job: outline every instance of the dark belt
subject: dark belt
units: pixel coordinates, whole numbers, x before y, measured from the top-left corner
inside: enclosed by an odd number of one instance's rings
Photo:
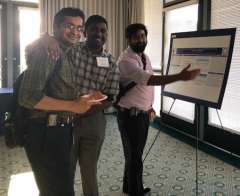
[[[124,108],[119,106],[117,109],[118,109],[118,111],[122,112],[127,113],[131,116],[138,116],[140,114],[148,114],[148,111],[141,110],[135,107],[129,108],[131,109]]]
[[[30,116],[29,119],[30,120],[33,122],[41,124],[43,124],[50,127],[53,126],[57,126],[72,125],[75,121],[77,116],[75,115],[67,115],[65,114],[63,115],[59,113],[45,113],[44,115],[34,116]]]

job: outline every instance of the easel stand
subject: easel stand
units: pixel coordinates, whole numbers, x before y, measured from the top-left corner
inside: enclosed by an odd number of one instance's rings
[[[196,156],[196,162],[195,160],[196,166],[195,164],[196,170],[196,182],[195,180],[196,186],[196,196],[198,195],[198,156],[199,142],[199,138],[200,122],[200,104],[196,103],[196,112],[195,110],[196,114],[196,154],[195,152]]]

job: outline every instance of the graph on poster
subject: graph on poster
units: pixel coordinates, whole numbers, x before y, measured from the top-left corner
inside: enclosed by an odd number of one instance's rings
[[[175,74],[179,72],[188,65],[191,64],[190,69],[200,68],[200,73],[197,78],[191,81],[179,81],[165,86],[163,90],[163,95],[208,106],[220,109],[226,85],[230,67],[236,28],[232,28],[230,29],[224,29],[196,32],[175,33],[171,35],[171,40],[168,64],[167,74]]]

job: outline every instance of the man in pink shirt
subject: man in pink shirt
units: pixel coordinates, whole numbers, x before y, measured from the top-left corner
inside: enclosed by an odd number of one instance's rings
[[[189,66],[185,68],[178,74],[164,76],[154,75],[150,61],[148,57],[144,52],[147,42],[147,30],[144,24],[136,23],[129,25],[126,29],[126,36],[129,46],[119,58],[118,63],[120,74],[120,89],[129,88],[125,95],[120,98],[118,102],[118,112],[117,119],[122,141],[125,159],[125,165],[123,183],[123,192],[129,194],[129,196],[142,196],[146,193],[150,192],[150,188],[144,188],[142,178],[143,167],[142,156],[147,138],[150,119],[156,115],[152,107],[154,96],[154,86],[168,84],[177,81],[184,80],[184,81],[193,79],[199,74],[200,70],[198,69],[192,70],[188,70]]]

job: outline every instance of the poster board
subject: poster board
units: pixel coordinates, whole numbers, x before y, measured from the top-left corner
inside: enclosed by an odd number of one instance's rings
[[[229,73],[233,49],[236,30],[234,27],[230,29],[221,29],[205,31],[201,31],[178,33],[171,34],[171,38],[169,56],[167,70],[167,75],[179,73],[181,70],[189,64],[191,64],[190,70],[191,69],[199,68],[201,70],[199,75],[194,80],[188,81],[179,81],[164,86],[162,94],[170,97],[187,101],[214,108],[220,109],[222,102],[226,86]]]

